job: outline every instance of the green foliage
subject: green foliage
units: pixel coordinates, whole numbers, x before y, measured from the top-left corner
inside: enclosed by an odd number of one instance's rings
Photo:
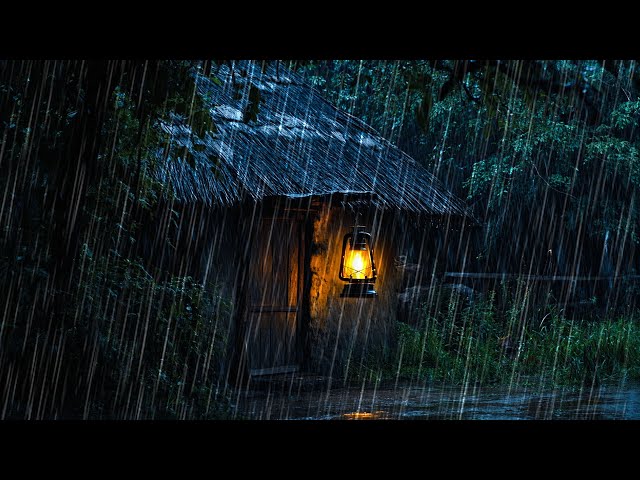
[[[596,382],[621,376],[628,376],[637,378],[640,373],[640,325],[637,318],[620,318],[613,320],[608,319],[600,322],[570,321],[554,315],[549,323],[538,329],[528,332],[522,361],[525,372],[531,374],[546,369],[554,382],[567,382],[576,381],[587,383]]]
[[[129,95],[117,88],[114,95],[115,109],[105,125],[105,135],[111,146],[110,160],[115,176],[103,176],[89,192],[86,210],[91,220],[91,227],[86,233],[78,277],[78,289],[69,305],[68,314],[74,317],[74,340],[80,342],[87,338],[95,338],[94,368],[101,378],[104,391],[88,404],[85,416],[112,418],[216,418],[227,415],[228,401],[223,395],[224,383],[222,379],[230,322],[231,301],[221,295],[221,285],[201,284],[188,276],[180,276],[154,268],[134,253],[143,227],[165,212],[168,225],[160,244],[174,249],[179,227],[180,210],[172,206],[169,187],[157,181],[154,175],[158,160],[156,153],[167,139],[153,124],[152,118],[143,123],[136,113],[135,105]],[[193,103],[188,89],[168,97],[165,107],[188,114],[188,105]],[[132,409],[130,398],[138,398],[136,409]]]
[[[611,120],[611,127],[618,129],[623,129],[633,124],[634,122],[637,123],[640,118],[640,101],[628,101],[622,103],[612,111],[610,116]]]
[[[514,297],[503,313],[497,311],[493,292],[488,297],[473,305],[462,307],[453,300],[444,311],[425,316],[424,322],[415,327],[400,322],[396,324],[397,345],[384,359],[372,356],[366,359],[361,369],[351,372],[352,378],[382,381],[442,382],[452,384],[476,383],[481,384],[525,382],[541,382],[553,385],[568,384],[592,384],[622,377],[640,379],[640,318],[634,315],[612,319],[594,320],[569,320],[554,307],[532,314],[541,320],[532,321],[526,307],[528,303],[526,294],[519,301]]]
[[[504,263],[527,262],[509,267],[535,271],[544,263],[538,254],[553,247],[554,254],[562,248],[565,258],[579,258],[582,271],[599,269],[600,259],[583,259],[586,239],[602,243],[607,233],[611,246],[609,252],[613,264],[627,264],[630,245],[638,244],[640,167],[638,132],[640,116],[640,67],[636,61],[601,62],[592,60],[434,61],[345,61],[309,62],[302,69],[333,102],[362,118],[433,172],[458,196],[467,198],[477,216],[485,225],[485,233],[476,248],[484,252],[482,263],[466,264],[467,269],[505,268]],[[514,245],[507,261],[499,256],[500,246],[514,238],[529,237],[527,241]],[[533,237],[529,231],[532,224],[540,225]]]
[[[220,376],[228,341],[231,305],[229,301],[221,295],[219,286],[199,284],[189,277],[171,277],[163,281],[156,280],[144,267],[140,261],[116,256],[94,259],[87,253],[85,278],[78,293],[81,303],[81,310],[72,305],[68,314],[77,316],[74,329],[78,339],[96,338],[95,368],[100,374],[104,385],[111,386],[91,407],[90,417],[125,418],[215,418],[225,415],[226,400],[220,395],[224,385]],[[131,410],[127,399],[133,395],[141,400],[137,412]]]
[[[398,141],[406,115],[410,116],[415,113],[422,128],[427,131],[435,92],[430,63],[426,61],[406,61],[334,60],[325,62],[308,62],[300,71],[306,75],[309,82],[316,87],[322,89],[324,95],[337,106],[361,118],[393,142]]]
[[[425,320],[417,327],[398,322],[396,326],[397,347],[384,357],[370,356],[361,369],[351,373],[357,378],[375,378],[379,380],[443,381],[453,383],[470,382],[492,383],[499,380],[501,362],[499,357],[498,334],[501,330],[495,319],[493,296],[473,307],[463,307],[459,298],[452,296],[445,310],[432,316],[425,313]]]
[[[40,390],[17,389],[13,400],[4,406],[3,415],[27,418],[218,418],[227,414],[229,402],[225,397],[224,369],[230,321],[230,300],[222,295],[221,285],[200,284],[194,279],[158,266],[140,244],[160,220],[168,222],[162,236],[154,240],[158,251],[175,251],[181,211],[173,202],[170,186],[157,181],[158,153],[169,139],[157,126],[158,120],[167,120],[173,114],[184,115],[195,136],[216,128],[198,96],[190,72],[194,62],[162,61],[111,63],[122,72],[112,78],[118,82],[104,112],[98,157],[85,159],[93,175],[84,177],[66,151],[73,137],[83,133],[77,121],[87,94],[82,72],[86,62],[19,62],[0,72],[0,133],[4,135],[0,163],[6,175],[0,176],[0,189],[5,193],[0,205],[0,285],[6,293],[5,321],[0,324],[1,379]],[[56,222],[72,213],[79,229],[69,240],[78,244],[77,255],[61,274],[52,246],[63,239],[56,237]],[[87,185],[76,213],[59,199],[57,191],[62,183],[75,184]],[[35,412],[29,405],[34,395],[44,400]]]

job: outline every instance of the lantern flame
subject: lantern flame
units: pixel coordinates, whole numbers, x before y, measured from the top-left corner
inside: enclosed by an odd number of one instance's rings
[[[345,273],[350,277],[354,279],[363,279],[372,277],[371,270],[371,264],[369,258],[369,252],[360,250],[349,250],[345,259]]]

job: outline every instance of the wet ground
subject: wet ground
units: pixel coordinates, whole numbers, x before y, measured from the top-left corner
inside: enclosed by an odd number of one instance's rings
[[[327,380],[319,377],[302,379],[291,377],[287,379],[261,379],[260,384],[244,393],[236,394],[235,401],[239,418],[280,420],[289,419],[311,420],[364,419],[423,420],[434,419],[481,420],[571,419],[584,420],[609,419],[640,419],[640,383],[609,383],[598,386],[545,388],[530,383],[526,386],[494,386],[394,385],[376,387],[329,387]]]

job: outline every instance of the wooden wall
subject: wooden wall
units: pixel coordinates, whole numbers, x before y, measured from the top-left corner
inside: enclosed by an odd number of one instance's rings
[[[310,293],[309,366],[312,370],[325,375],[340,376],[348,369],[359,368],[365,355],[383,355],[395,341],[395,331],[397,296],[402,281],[394,262],[399,254],[394,237],[397,218],[390,214],[384,215],[377,211],[364,212],[357,224],[366,225],[374,238],[374,259],[379,274],[375,284],[378,294],[377,298],[339,298],[345,283],[339,280],[338,275],[343,237],[354,224],[356,215],[337,206],[325,204],[313,223],[313,234],[310,265],[311,271]]]
[[[350,369],[359,368],[366,355],[380,359],[396,342],[395,329],[399,293],[403,287],[403,271],[397,265],[401,255],[414,257],[409,247],[415,242],[416,235],[395,212],[361,211],[358,224],[366,226],[373,236],[375,250],[374,254],[378,275],[375,285],[378,294],[377,298],[339,298],[345,284],[338,277],[343,237],[356,222],[355,213],[345,209],[337,202],[332,203],[324,199],[316,202],[308,214],[308,267],[301,269],[301,274],[306,270],[308,277],[305,295],[307,312],[300,324],[304,355],[302,367],[309,372],[340,377]],[[243,299],[243,275],[251,248],[243,239],[252,238],[254,227],[262,216],[273,216],[275,210],[286,216],[285,208],[295,207],[299,213],[311,204],[305,200],[293,205],[288,201],[285,205],[245,204],[239,208],[202,216],[197,220],[206,223],[205,234],[209,240],[208,245],[197,252],[192,262],[200,264],[189,272],[200,280],[207,280],[222,286],[224,294],[231,299],[234,307],[233,321],[229,328],[230,337],[228,363],[220,368],[228,371],[228,380],[233,384],[245,366],[238,355],[242,348],[240,340],[246,309]],[[414,255],[427,255],[417,250]]]

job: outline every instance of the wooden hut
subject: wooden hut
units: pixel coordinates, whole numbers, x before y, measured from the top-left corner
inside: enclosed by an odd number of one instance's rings
[[[341,373],[364,355],[384,351],[393,337],[397,297],[402,279],[397,266],[398,258],[406,252],[408,225],[425,225],[437,219],[463,218],[466,206],[421,165],[376,133],[371,127],[328,102],[299,75],[271,62],[238,61],[224,64],[207,75],[195,72],[196,91],[212,123],[202,130],[186,116],[175,115],[160,126],[168,136],[167,146],[160,153],[162,168],[158,170],[158,180],[172,186],[172,201],[191,213],[182,218],[181,230],[187,240],[173,252],[190,258],[180,264],[179,269],[224,285],[234,307],[229,371],[261,375],[304,370],[327,374]],[[341,298],[344,282],[339,279],[343,237],[358,222],[372,234],[377,275],[375,286],[378,296],[371,298]]]

